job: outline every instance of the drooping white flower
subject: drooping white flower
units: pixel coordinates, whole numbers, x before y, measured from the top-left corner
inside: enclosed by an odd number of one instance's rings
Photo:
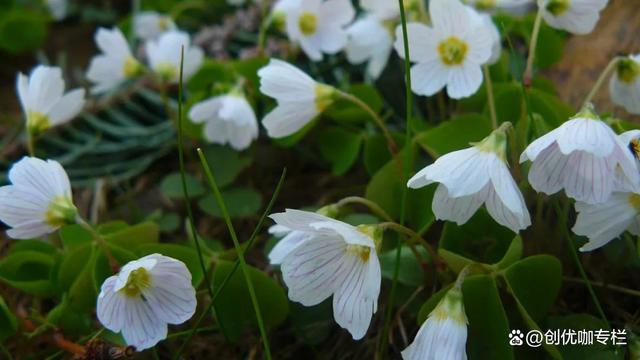
[[[218,96],[205,100],[194,105],[189,112],[189,117],[196,123],[205,123],[204,130],[204,136],[210,142],[223,145],[227,143],[236,150],[243,150],[249,147],[252,141],[258,137],[258,123],[253,109],[246,99],[243,94],[231,93],[230,94]]]
[[[323,53],[334,54],[346,47],[347,35],[345,28],[354,18],[355,12],[350,0],[301,0],[300,5],[290,9],[287,14],[286,25],[288,37],[292,41],[299,44],[308,57],[315,61],[322,60]]]
[[[348,61],[353,64],[359,64],[367,62],[367,73],[374,79],[378,78],[384,69],[391,53],[393,46],[393,40],[392,35],[389,30],[384,24],[384,20],[380,19],[373,15],[368,15],[359,19],[347,28],[348,40],[345,50]]]
[[[268,256],[271,265],[280,265],[286,256],[300,244],[314,235],[311,233],[300,231],[294,231],[282,225],[274,225],[269,228],[270,234],[281,238],[275,246],[271,250]]]
[[[599,19],[600,11],[606,7],[608,0],[538,0],[538,5],[542,12],[542,16],[549,25],[557,29],[561,29],[579,35],[587,34],[593,31]]]
[[[180,324],[191,318],[195,311],[197,302],[194,289],[191,280],[191,275],[185,264],[178,260],[158,254],[152,254],[128,263],[122,267],[119,273],[106,279],[102,285],[97,301],[97,317],[104,327],[116,333],[121,332],[123,337],[127,344],[133,346],[139,351],[152,347],[160,341],[167,337],[167,324]]]
[[[349,331],[354,339],[361,339],[366,333],[373,315],[376,311],[381,282],[381,270],[376,250],[377,232],[375,226],[365,226],[355,227],[342,222],[316,213],[287,209],[285,213],[279,213],[269,216],[279,224],[291,230],[290,237],[284,244],[281,240],[279,252],[270,257],[276,262],[280,262],[284,281],[288,288],[288,296],[292,301],[299,302],[305,306],[314,306],[333,295],[333,306],[334,318],[339,325]],[[292,240],[294,232],[298,232],[300,238],[305,232],[304,239]]]
[[[87,74],[87,78],[96,85],[91,89],[94,94],[107,92],[116,88],[125,81],[138,75],[142,70],[142,65],[135,59],[123,34],[118,28],[109,29],[99,28],[95,35],[95,41],[102,54],[95,56],[91,61]]]
[[[152,11],[145,11],[137,14],[134,19],[133,23],[135,36],[146,41],[155,39],[165,32],[176,30],[177,27],[171,17]]]
[[[588,237],[589,242],[580,248],[581,251],[591,251],[600,248],[619,236],[625,231],[629,231],[634,235],[640,235],[640,194],[636,193],[616,192],[611,195],[607,201],[597,204],[589,204],[581,202],[576,202],[575,207],[578,214],[576,222],[572,229],[575,234]]]
[[[45,0],[45,4],[46,4],[53,18],[58,21],[63,20],[67,15],[68,4],[68,0]]]
[[[179,82],[180,68],[180,58],[181,50],[184,46],[184,58],[183,77],[186,82],[200,67],[204,59],[204,54],[201,48],[191,45],[191,41],[190,37],[187,33],[179,31],[170,31],[163,34],[156,40],[151,40],[146,43],[146,52],[151,69],[164,80],[175,83]]]
[[[408,181],[407,186],[411,188],[420,188],[435,182],[439,183],[434,196],[432,208],[437,219],[441,219],[453,221],[460,225],[466,223],[484,202],[489,213],[495,221],[517,233],[531,224],[529,213],[520,190],[510,174],[506,160],[506,125],[503,125],[482,141],[469,148],[449,153],[439,158],[432,164],[424,168]]]
[[[28,77],[19,72],[17,79],[17,89],[21,104],[26,117],[28,131],[33,134],[40,133],[50,128],[67,122],[79,114],[85,103],[85,89],[77,89],[64,93],[65,85],[60,68],[38,65]]]
[[[609,126],[602,122],[590,107],[585,107],[580,113],[559,127],[534,141],[525,149],[520,158],[521,163],[528,160],[533,161],[528,176],[530,184],[536,191],[548,194],[553,194],[564,189],[567,195],[575,200],[592,204],[606,202],[613,191],[632,192],[637,191],[640,184],[640,178],[636,164],[631,153]]]
[[[421,326],[413,342],[402,353],[403,360],[466,360],[467,320],[464,308],[462,291],[455,286],[449,291],[430,314],[427,319]]]
[[[60,164],[53,160],[43,160],[33,157],[25,157],[12,166],[7,176],[12,184],[0,187],[0,220],[12,228],[6,232],[8,236],[15,239],[25,239],[36,238],[54,232],[63,225],[76,222],[77,210],[73,203],[71,188],[67,174]]]
[[[627,57],[619,61],[615,72],[610,81],[610,92],[613,102],[625,108],[629,113],[636,114],[640,114],[640,54],[635,54]]]
[[[257,71],[260,78],[260,92],[277,100],[278,106],[264,117],[262,122],[270,137],[277,138],[285,137],[293,134],[309,123],[318,115],[324,111],[332,102],[336,90],[331,86],[318,83],[299,69],[281,60],[271,59],[268,65]]]
[[[478,15],[471,7],[464,5],[458,0],[433,0],[428,3],[432,21],[432,27],[413,22],[408,24],[408,33],[411,62],[417,63],[411,68],[412,84],[412,91],[419,95],[430,96],[436,93],[446,86],[449,97],[456,99],[467,97],[475,93],[481,85],[483,77],[481,66],[489,61],[495,41],[495,37],[490,26],[484,21],[479,20]],[[396,30],[396,38],[395,47],[400,57],[405,58],[402,30],[399,25]]]

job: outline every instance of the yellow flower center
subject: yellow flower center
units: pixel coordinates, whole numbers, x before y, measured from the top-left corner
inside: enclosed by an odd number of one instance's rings
[[[475,3],[475,7],[481,10],[486,10],[493,9],[496,5],[496,0],[477,0]]]
[[[628,200],[631,206],[638,212],[640,212],[640,194],[631,193],[629,196]]]
[[[45,222],[52,227],[59,227],[68,224],[76,223],[77,210],[71,198],[67,196],[58,196],[51,201],[45,213]]]
[[[308,12],[303,12],[299,18],[299,27],[301,32],[306,36],[312,35],[316,32],[318,20],[315,14]]]
[[[134,58],[133,57],[129,57],[124,61],[123,72],[126,78],[132,78],[138,75],[142,72],[142,67],[140,63]]]
[[[640,160],[640,140],[638,139],[632,139],[629,144],[628,146],[634,157],[638,160]]]
[[[334,102],[335,89],[331,86],[321,84],[317,84],[315,91],[316,99],[315,101],[318,112],[322,112],[329,106]]]
[[[156,65],[155,69],[158,75],[164,80],[170,80],[175,78],[177,74],[177,70],[176,68],[172,63],[168,62],[164,62]]]
[[[555,16],[559,16],[566,12],[570,7],[570,0],[550,0],[545,7],[547,11],[548,11]]]
[[[158,27],[161,31],[165,31],[169,29],[170,25],[170,21],[169,18],[165,17],[160,17],[158,21]]]
[[[349,244],[346,248],[347,253],[351,254],[352,255],[360,257],[361,260],[366,263],[369,260],[370,256],[371,248],[370,248],[366,246]]]
[[[29,111],[27,114],[27,128],[30,133],[35,135],[43,132],[51,127],[51,124],[48,116],[40,112],[33,111]]]
[[[459,65],[463,63],[466,57],[468,51],[468,47],[467,43],[454,36],[452,36],[441,42],[438,47],[438,51],[441,59],[444,64],[451,66]]]
[[[149,273],[145,268],[142,267],[137,269],[130,272],[126,285],[120,290],[124,292],[124,294],[130,297],[136,297],[145,289],[151,287],[151,277]]]
[[[630,58],[626,58],[619,61],[617,67],[617,75],[622,82],[629,83],[633,83],[640,74],[640,66],[637,62]]]

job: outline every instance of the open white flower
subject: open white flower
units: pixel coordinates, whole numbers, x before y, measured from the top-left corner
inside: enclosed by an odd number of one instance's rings
[[[367,74],[375,79],[379,77],[386,65],[393,48],[393,40],[392,35],[382,19],[380,19],[373,15],[368,15],[359,19],[347,28],[348,40],[345,50],[348,61],[353,64],[359,64],[367,62]]]
[[[252,141],[258,137],[258,123],[253,109],[246,99],[243,94],[231,93],[230,94],[218,96],[205,100],[194,105],[189,112],[189,117],[196,123],[205,123],[204,130],[205,138],[210,142],[223,145],[227,143],[236,150],[243,150],[249,147]]]
[[[180,324],[191,318],[195,311],[197,302],[194,289],[191,280],[191,275],[185,264],[178,260],[158,254],[152,254],[126,264],[119,273],[106,279],[102,286],[97,302],[97,317],[104,327],[116,333],[121,332],[123,337],[127,344],[133,346],[139,351],[152,347],[167,336],[167,324]]]
[[[402,353],[403,360],[463,360],[467,359],[466,352],[467,328],[467,319],[464,308],[462,291],[459,288],[455,287],[449,291],[430,314],[427,319],[421,326],[413,342]]]
[[[606,202],[613,191],[632,192],[637,191],[640,181],[637,166],[631,153],[609,126],[602,122],[590,107],[585,107],[580,113],[557,128],[534,141],[525,149],[520,158],[521,163],[528,160],[532,162],[528,177],[530,184],[536,191],[548,194],[553,194],[564,189],[567,195],[575,200],[592,204]]]
[[[398,1],[379,0],[360,0],[360,6],[369,13],[379,19],[388,20],[399,18],[400,12]]]
[[[610,80],[610,92],[613,102],[625,108],[629,113],[636,114],[640,114],[640,54],[635,54],[622,59],[618,63],[617,68],[615,73]]]
[[[268,65],[257,71],[260,78],[260,92],[277,100],[278,106],[264,117],[262,122],[270,137],[279,138],[291,135],[300,130],[328,107],[332,102],[336,90],[328,85],[318,83],[299,69],[281,60],[271,59]]]
[[[53,160],[43,160],[33,157],[25,157],[12,166],[7,176],[12,184],[0,187],[0,220],[12,228],[6,232],[8,236],[15,239],[25,239],[36,238],[54,232],[63,225],[76,222],[77,210],[73,203],[71,188],[67,174],[60,164]]]
[[[489,61],[495,41],[495,37],[490,26],[486,22],[481,20],[473,8],[462,4],[459,0],[432,0],[428,3],[432,21],[432,27],[413,22],[408,24],[408,35],[411,61],[417,63],[411,68],[412,84],[412,89],[417,95],[432,96],[446,86],[449,97],[456,99],[467,97],[475,93],[481,85],[483,77],[481,66]],[[396,39],[395,46],[396,50],[401,57],[405,57],[402,33],[402,29],[399,25],[396,30]]]
[[[28,131],[33,134],[38,134],[50,128],[67,122],[79,114],[85,103],[85,89],[77,89],[64,93],[65,85],[60,68],[38,65],[28,77],[19,72],[17,79],[17,89],[21,104],[26,117]]]
[[[181,50],[184,46],[184,58],[183,77],[186,82],[201,66],[204,59],[204,53],[198,46],[191,46],[191,39],[187,33],[179,31],[171,31],[163,34],[156,40],[152,40],[146,43],[146,51],[150,67],[157,74],[164,80],[175,83],[179,82]]]
[[[376,240],[379,236],[375,226],[365,226],[355,227],[342,222],[316,213],[287,209],[285,213],[279,213],[269,216],[279,224],[293,231],[288,236],[292,236],[295,232],[305,233],[304,238],[294,242],[291,237],[284,243],[280,242],[279,254],[274,254],[271,259],[280,262],[284,281],[287,285],[289,298],[306,306],[314,306],[333,295],[333,306],[334,318],[339,325],[349,331],[354,339],[361,339],[366,333],[373,315],[376,311],[381,282],[381,271],[376,249]]]
[[[151,11],[145,11],[137,14],[134,19],[133,23],[135,36],[145,41],[155,39],[165,32],[175,30],[176,26],[171,17]]]
[[[46,4],[53,18],[58,21],[63,20],[67,15],[68,4],[68,0],[45,0],[45,4]]]
[[[542,12],[542,16],[549,25],[557,29],[565,30],[572,33],[581,35],[590,33],[595,27],[599,19],[600,11],[606,7],[608,0],[538,0],[538,5]]]
[[[469,148],[449,153],[439,158],[432,164],[423,169],[410,179],[407,186],[411,188],[420,188],[435,182],[441,183],[437,187],[433,200],[433,210],[436,218],[453,221],[460,225],[466,223],[484,202],[489,213],[495,221],[517,233],[531,224],[529,213],[520,190],[510,174],[506,160],[506,125],[503,125],[482,141]]]
[[[132,54],[127,41],[122,33],[118,28],[109,29],[99,28],[95,35],[95,41],[102,54],[96,56],[92,59],[87,74],[87,78],[96,85],[91,90],[96,94],[112,90],[116,88],[125,81],[138,75],[142,70],[142,65],[136,60]]]
[[[607,201],[597,204],[589,204],[581,202],[576,202],[575,209],[578,214],[576,222],[572,229],[575,234],[588,237],[589,242],[579,249],[582,251],[592,251],[605,245],[622,234],[627,230],[634,235],[640,235],[640,194],[636,193],[616,192],[611,195]]]
[[[322,59],[323,53],[334,54],[343,49],[347,41],[347,34],[345,28],[354,18],[355,12],[350,0],[302,0],[299,6],[292,7],[287,13],[286,26],[289,39],[299,44],[310,59],[317,61]]]

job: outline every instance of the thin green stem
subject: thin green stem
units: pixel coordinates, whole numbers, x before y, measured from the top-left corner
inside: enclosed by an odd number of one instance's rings
[[[264,5],[262,9],[263,17],[262,21],[260,25],[258,38],[257,49],[259,55],[263,55],[264,53],[267,32],[272,22],[273,18],[271,14],[267,13],[268,9],[264,9]]]
[[[407,236],[416,243],[421,244],[429,254],[434,265],[440,261],[439,257],[436,250],[423,238],[417,233],[411,229],[400,224],[393,222],[385,222],[377,225],[383,229],[388,229],[393,230],[399,233]]]
[[[347,197],[342,199],[335,204],[336,206],[341,207],[346,206],[352,204],[360,204],[365,206],[369,208],[372,213],[380,218],[386,220],[384,221],[392,222],[393,220],[390,215],[387,214],[384,209],[383,209],[377,204],[365,198],[354,196],[350,196],[352,197]]]
[[[408,177],[410,163],[411,137],[413,103],[411,79],[411,74],[410,51],[408,42],[407,19],[403,0],[398,0],[400,12],[403,39],[405,75],[406,113],[407,122],[405,133],[405,141],[408,146],[408,151],[403,159],[403,179],[402,183],[405,184]],[[385,358],[386,353],[389,340],[389,333],[393,316],[393,311],[400,267],[401,248],[399,245],[396,249],[394,269],[391,288],[387,305],[384,324],[379,352],[379,359]],[[400,225],[404,224],[406,213],[407,187],[403,186],[401,198]]]
[[[489,107],[492,124],[494,130],[498,128],[498,122],[494,95],[493,84],[490,73],[488,65],[483,65],[483,69],[487,94],[488,103]]]
[[[610,324],[596,295],[593,289],[591,282],[586,273],[576,250],[574,242],[572,241],[572,237],[567,228],[566,225],[568,223],[567,219],[566,212],[562,210],[556,202],[555,207],[559,221],[560,227],[561,227],[572,257],[589,292],[595,306],[600,316],[608,328],[610,328]]]
[[[535,21],[529,46],[529,52],[525,70],[523,76],[523,80],[526,87],[531,86],[531,82],[533,77],[533,68],[539,35],[542,22],[542,9],[539,6]]]
[[[235,247],[242,271],[245,279],[256,317],[263,342],[265,357],[269,360],[271,359],[271,355],[269,343],[261,312],[247,266],[241,244],[239,242],[225,204],[212,172],[204,154],[199,148],[198,153],[204,170],[210,186],[221,210]]]
[[[585,99],[583,103],[583,107],[588,105],[593,99],[597,93],[600,88],[601,88],[605,81],[616,68],[616,67],[622,58],[618,56],[613,58],[608,64],[600,75],[593,87]]]
[[[26,136],[27,146],[27,150],[29,154],[31,157],[35,156],[35,139],[33,134],[28,130],[27,129]]]
[[[90,224],[81,217],[77,215],[76,219],[76,223],[81,226],[89,232],[96,241],[98,245],[102,250],[107,258],[110,266],[113,272],[116,273],[119,271],[120,267],[119,263],[113,254],[107,242],[101,234]]]
[[[381,130],[387,142],[389,150],[392,156],[395,156],[398,152],[398,147],[389,130],[386,126],[383,119],[367,104],[354,95],[349,94],[342,91],[338,91],[339,96],[344,99],[354,104],[360,108],[368,114],[374,122]]]
[[[607,284],[602,282],[591,282],[591,286],[601,287],[601,288],[614,291],[631,296],[640,297],[640,291],[619,286],[611,284]],[[566,282],[578,283],[586,285],[586,282],[582,279],[570,277],[563,277],[563,280]]]
[[[184,157],[183,112],[183,73],[184,51],[184,47],[181,47],[179,80],[177,125],[178,129],[178,148],[179,166],[181,177],[181,183],[185,201],[187,214],[189,221],[189,225],[192,232],[200,266],[203,272],[205,284],[210,296],[213,297],[213,291],[211,283],[202,253],[200,241],[196,227],[187,186],[185,164]]]

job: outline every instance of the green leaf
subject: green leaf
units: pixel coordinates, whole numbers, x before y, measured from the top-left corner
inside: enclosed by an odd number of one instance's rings
[[[11,246],[8,253],[12,254],[24,251],[33,251],[40,252],[45,254],[54,255],[58,252],[58,249],[50,243],[39,240],[22,240],[18,241],[15,241]]]
[[[416,287],[424,285],[425,281],[425,271],[410,248],[406,246],[402,246],[401,249],[399,273],[398,274],[398,281],[403,284]],[[394,249],[380,255],[379,258],[381,265],[382,276],[388,279],[392,279],[395,270],[396,250]],[[428,252],[421,247],[417,247],[417,250],[423,260],[430,264]],[[430,266],[429,271],[433,270]]]
[[[260,209],[262,201],[261,194],[253,189],[247,188],[233,188],[221,192],[221,194],[226,205],[230,217],[234,218],[251,216],[256,214]],[[222,213],[212,193],[199,200],[198,204],[201,210],[208,214],[219,218],[223,217]]]
[[[219,187],[224,187],[232,183],[238,176],[242,170],[243,170],[251,164],[251,159],[227,147],[212,145],[203,149],[204,153],[215,176]]]
[[[146,244],[139,247],[136,252],[140,257],[156,253],[182,261],[187,267],[192,276],[192,284],[196,287],[199,285],[203,278],[203,273],[200,264],[197,252],[192,248],[183,245],[173,244]],[[204,254],[203,255],[204,264],[210,264],[212,259]]]
[[[623,360],[625,351],[619,347],[614,349],[606,345],[601,344],[594,339],[594,345],[566,345],[558,347],[564,360],[595,360],[616,359]],[[607,325],[600,319],[588,314],[569,314],[571,315],[551,317],[548,318],[548,326],[549,330],[559,330],[560,332],[571,329],[576,331],[589,330],[594,330],[607,329]]]
[[[24,292],[30,294],[43,297],[51,297],[56,291],[53,280],[53,271],[55,260],[53,255],[37,251],[26,250],[13,253],[0,260],[0,279],[11,286]]]
[[[159,229],[157,224],[153,222],[148,221],[136,225],[130,226],[108,234],[104,236],[106,241],[113,244],[126,249],[135,249],[142,244],[157,243],[159,240]]]
[[[516,236],[512,241],[510,245],[502,259],[496,264],[497,269],[503,269],[508,267],[517,261],[521,259],[523,251],[523,245],[521,236]]]
[[[91,329],[92,320],[88,313],[80,313],[70,308],[67,296],[63,296],[61,302],[52,309],[51,309],[47,315],[47,321],[52,324],[53,324],[64,330],[65,335],[76,335],[76,336],[88,333]]]
[[[318,144],[322,155],[332,166],[332,172],[337,176],[344,175],[354,164],[358,157],[363,139],[360,134],[337,127],[330,127],[322,130],[318,136]]]
[[[14,314],[10,310],[1,295],[0,297],[0,342],[2,342],[17,332],[17,320]]]
[[[93,279],[93,275],[96,262],[97,251],[95,247],[89,246],[87,250],[75,254],[69,258],[66,264],[65,270],[69,271],[73,271],[75,267],[77,277],[69,289],[68,294],[69,308],[74,311],[80,313],[87,312],[95,307],[98,290],[94,285]]]
[[[325,115],[330,118],[339,123],[347,123],[372,121],[371,116],[365,111],[351,102],[340,99],[325,111]],[[350,86],[346,91],[361,100],[370,107],[373,112],[378,113],[382,110],[383,105],[383,101],[381,96],[375,87],[367,84],[355,84]]]
[[[233,341],[239,340],[247,327],[257,328],[257,323],[244,277],[241,271],[236,271],[232,276],[216,300],[216,308],[225,310],[218,313],[218,320],[226,336]],[[284,290],[271,278],[259,270],[250,266],[247,266],[263,318],[266,327],[271,328],[283,323],[289,311],[288,301]],[[233,262],[227,261],[220,261],[217,265],[214,272],[214,288],[216,288],[230,272],[233,267]]]
[[[319,345],[328,338],[334,325],[333,320],[332,300],[328,299],[317,305],[312,307],[307,307],[295,302],[290,302],[290,317],[294,330],[293,334],[304,343],[310,345]]]
[[[468,147],[471,142],[477,142],[483,139],[491,133],[492,129],[489,118],[476,114],[469,114],[460,116],[416,135],[417,142],[430,155],[434,158],[438,157],[455,150],[459,150]]]
[[[441,258],[447,265],[450,269],[456,273],[458,273],[467,266],[475,263],[474,261],[465,257],[459,255],[455,253],[442,248],[438,249],[438,253]]]
[[[76,224],[71,224],[73,225],[68,225],[61,228],[58,234],[65,249],[66,250],[72,249],[92,243],[93,239],[92,234],[85,229],[80,225]]]
[[[184,199],[181,175],[179,172],[174,172],[164,177],[160,186],[160,189],[163,195],[171,199]],[[185,174],[185,178],[189,197],[192,198],[199,197],[205,193],[205,188],[199,180],[190,174]]]
[[[15,7],[7,13],[0,15],[0,48],[11,53],[16,54],[40,48],[43,44],[46,38],[47,32],[47,18],[43,13],[32,11],[24,10],[19,7]]]

